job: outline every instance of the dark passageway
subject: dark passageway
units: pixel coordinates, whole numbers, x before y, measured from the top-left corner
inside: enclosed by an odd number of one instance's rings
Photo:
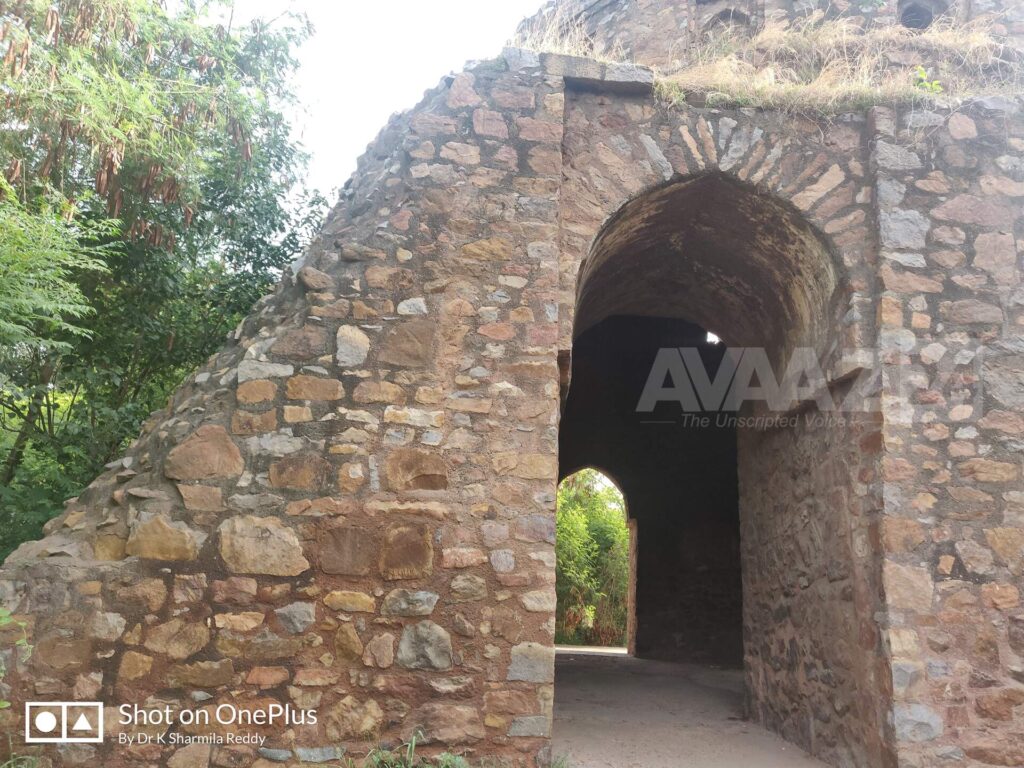
[[[696,347],[712,376],[725,346],[707,342],[707,331],[683,320],[645,317],[610,317],[588,330],[573,344],[572,381],[560,428],[560,475],[566,477],[581,467],[592,466],[608,473],[621,487],[637,532],[635,653],[642,658],[711,663],[738,668],[742,666],[742,614],[735,428],[715,425],[716,414],[708,414],[710,425],[704,428],[684,416],[678,403],[663,402],[648,413],[636,410],[660,348]]]

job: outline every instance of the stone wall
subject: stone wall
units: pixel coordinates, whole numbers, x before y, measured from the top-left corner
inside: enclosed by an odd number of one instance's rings
[[[291,766],[400,740],[422,728],[430,751],[448,747],[526,767],[546,762],[553,690],[554,530],[561,368],[575,340],[613,313],[685,319],[720,334],[731,346],[768,345],[776,358],[804,343],[820,353],[834,394],[874,359],[851,352],[879,347],[883,410],[840,425],[740,434],[738,445],[746,661],[753,714],[838,765],[1016,765],[1024,762],[1024,620],[1019,593],[1024,557],[1020,258],[1024,139],[1021,103],[992,98],[944,112],[874,112],[820,123],[793,116],[666,106],[653,99],[647,69],[514,50],[445,80],[412,111],[393,119],[371,147],[305,260],[146,426],[142,437],[47,528],[47,538],[20,547],[0,572],[1,601],[25,621],[34,652],[26,661],[4,644],[6,727],[21,732],[21,701],[73,699],[145,705],[317,709],[319,722],[266,728],[267,746],[126,747],[81,745],[46,752],[56,765]],[[591,11],[594,25],[624,24],[622,41],[672,29],[642,21],[656,6],[637,1],[623,18]]]
[[[795,415],[799,426],[765,431],[739,429],[739,476],[744,605],[745,669],[749,707],[755,719],[835,766],[892,766],[896,764],[887,730],[889,671],[875,617],[881,607],[877,535],[881,496],[878,468],[881,422],[869,414],[827,414],[813,409]]]
[[[21,701],[72,699],[178,707],[229,704],[265,710],[274,702],[319,711],[318,723],[266,729],[267,746],[186,747],[117,746],[114,726],[105,745],[62,748],[51,753],[62,764],[266,765],[364,751],[380,742],[395,743],[422,727],[427,745],[506,756],[511,765],[533,765],[549,738],[553,671],[554,492],[557,472],[557,211],[562,125],[562,79],[546,73],[535,56],[514,54],[445,80],[417,109],[394,120],[372,146],[294,279],[258,305],[227,347],[187,381],[133,447],[47,527],[48,538],[22,547],[7,562],[0,587],[5,605],[28,619],[33,655],[19,664],[8,649],[5,693],[17,703],[9,723],[18,732]]]
[[[1016,765],[1024,762],[1024,615],[1019,598],[1024,568],[1024,498],[1021,477],[1021,451],[1024,363],[1021,353],[1022,303],[1020,267],[1024,229],[1024,114],[1019,103],[991,99],[951,112],[894,113],[877,109],[873,120],[881,242],[880,338],[885,367],[884,489],[884,586],[888,608],[887,639],[893,667],[895,733],[902,765],[924,767],[949,759],[972,765]]]

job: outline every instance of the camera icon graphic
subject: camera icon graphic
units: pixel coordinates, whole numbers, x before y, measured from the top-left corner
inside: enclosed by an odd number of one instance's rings
[[[101,743],[103,739],[103,720],[104,708],[102,702],[25,702],[25,744],[36,744],[55,743],[59,744],[80,743]]]

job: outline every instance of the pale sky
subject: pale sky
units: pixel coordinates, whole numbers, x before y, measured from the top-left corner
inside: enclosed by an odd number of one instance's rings
[[[299,51],[301,66],[296,78],[297,94],[306,112],[292,116],[297,136],[311,154],[309,182],[333,199],[332,191],[343,185],[355,168],[355,162],[393,113],[412,107],[447,73],[461,70],[466,61],[495,57],[512,36],[519,21],[541,8],[542,0],[288,0],[235,0],[235,23],[257,16],[273,19],[285,9],[307,13],[317,32]]]

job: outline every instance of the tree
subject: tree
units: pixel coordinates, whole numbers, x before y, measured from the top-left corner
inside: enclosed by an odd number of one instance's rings
[[[0,118],[0,163],[7,180],[0,213],[0,269],[27,277],[35,293],[0,287],[0,317],[13,318],[0,333],[0,385],[0,507],[5,516],[0,554],[39,532],[40,526],[122,449],[150,411],[159,408],[184,376],[207,358],[316,231],[324,209],[324,198],[301,187],[307,157],[293,140],[283,114],[295,65],[294,50],[312,30],[303,18],[286,14],[271,22],[259,20],[238,30],[215,20],[218,5],[187,2],[171,13],[154,0],[25,0],[0,2],[0,94],[6,108]],[[18,300],[24,308],[17,314],[2,312]]]

